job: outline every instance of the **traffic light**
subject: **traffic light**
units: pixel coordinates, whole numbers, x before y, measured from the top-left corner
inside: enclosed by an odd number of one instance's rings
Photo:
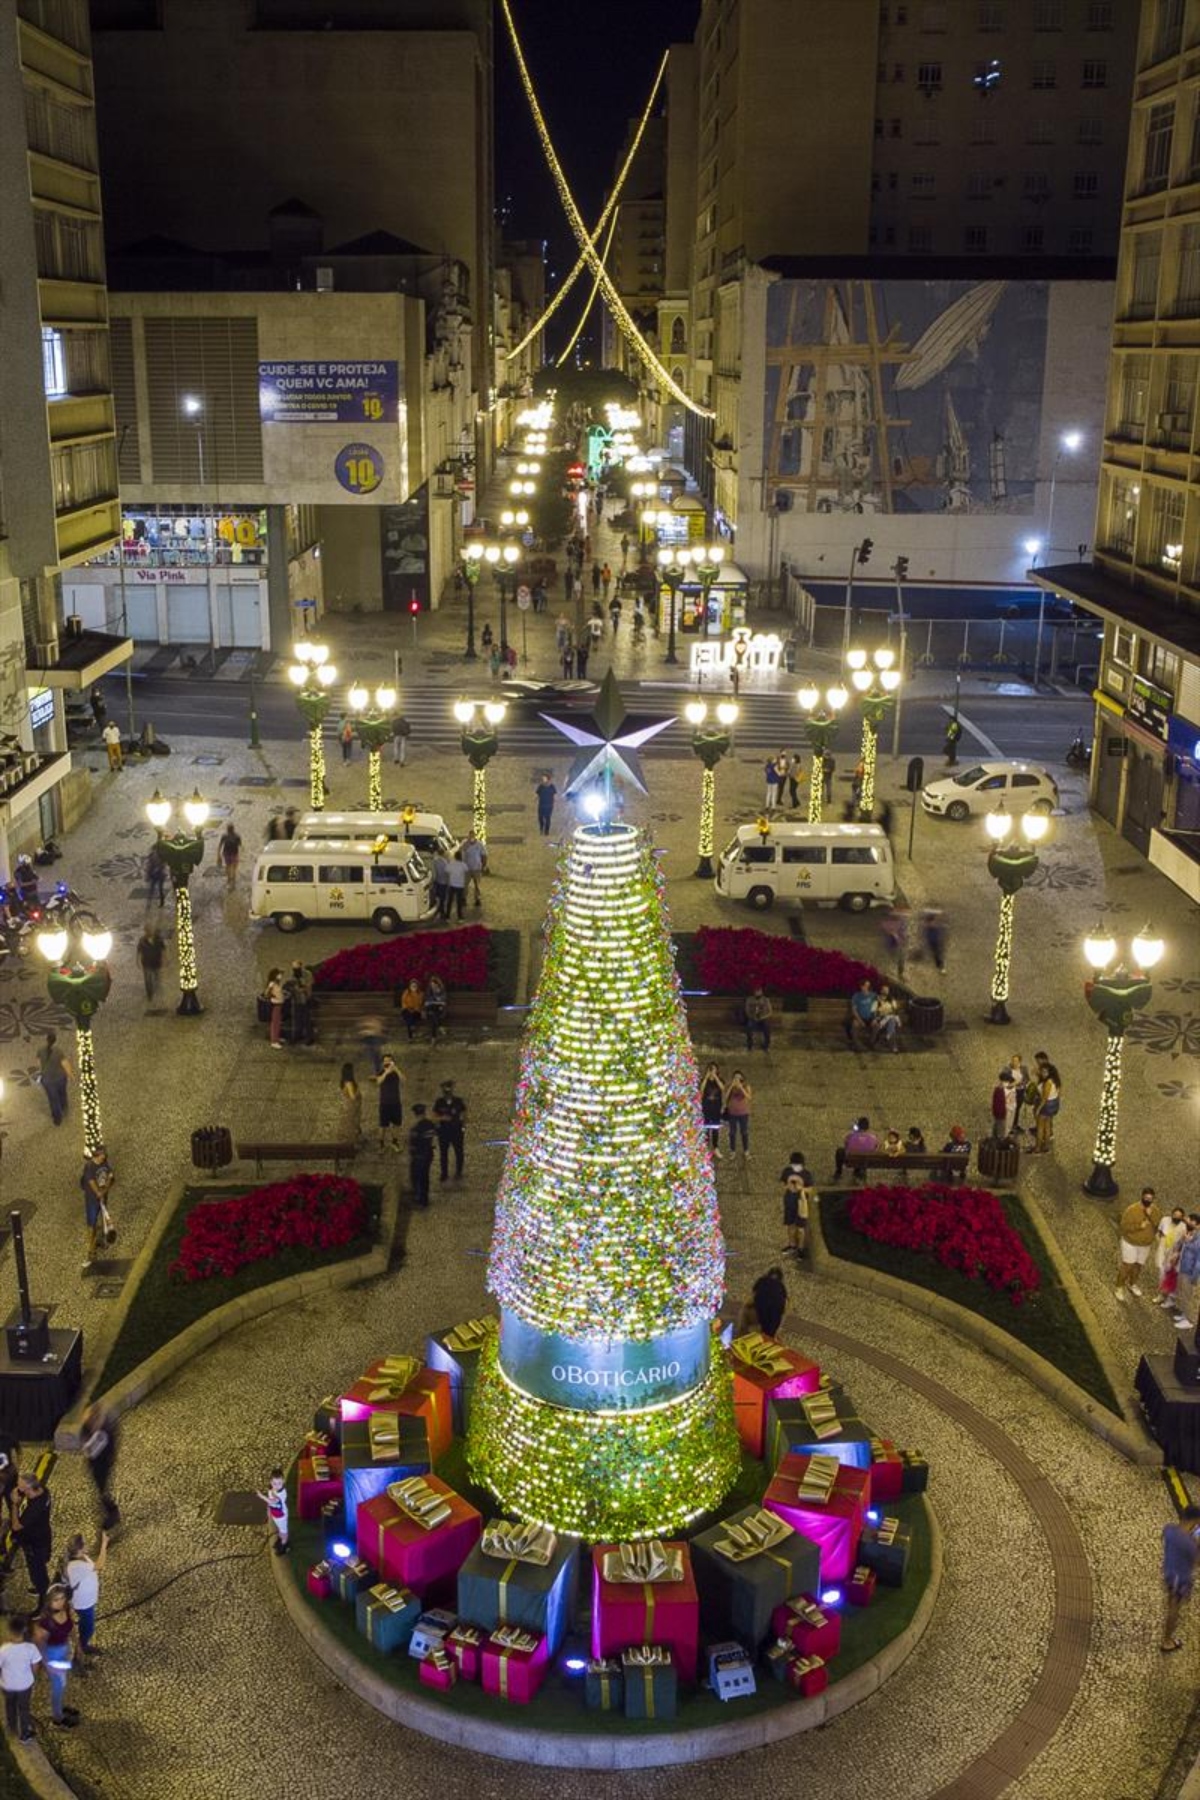
[[[408,609],[413,618],[421,612],[421,603],[419,597],[413,592],[408,605]]]
[[[868,537],[862,540],[857,553],[857,561],[860,566],[865,565],[870,558],[871,553],[873,549],[873,540]]]
[[[897,581],[902,582],[906,579],[909,566],[909,559],[905,556],[898,556],[895,565],[895,573]]]

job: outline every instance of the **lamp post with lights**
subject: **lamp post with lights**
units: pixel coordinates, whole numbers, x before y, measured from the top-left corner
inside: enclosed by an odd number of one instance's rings
[[[392,734],[392,715],[397,702],[397,690],[389,685],[381,685],[372,692],[356,682],[349,690],[348,701],[355,718],[355,731],[368,756],[368,807],[371,812],[381,812],[383,807],[381,763],[382,751]]]
[[[715,843],[715,768],[732,747],[732,727],[740,713],[734,702],[719,702],[716,707],[716,724],[708,723],[709,707],[705,701],[697,699],[687,703],[684,710],[686,718],[693,728],[691,747],[703,766],[697,866],[694,873],[697,878],[712,878]]]
[[[313,811],[323,811],[327,783],[322,729],[331,701],[330,690],[337,678],[337,669],[329,660],[328,646],[310,639],[302,639],[294,647],[295,661],[288,666],[288,678],[297,690],[296,701],[309,729],[310,804]]]
[[[191,873],[202,862],[204,851],[204,829],[211,812],[209,804],[195,789],[192,797],[183,803],[182,810],[190,831],[179,830],[168,836],[167,831],[174,809],[173,805],[157,788],[145,808],[146,815],[157,834],[156,848],[171,877],[174,897],[178,976],[181,993],[177,1011],[180,1016],[197,1016],[203,1011],[198,996],[198,968],[189,883]]]
[[[663,660],[666,665],[676,665],[678,661],[676,646],[677,612],[677,592],[691,563],[692,551],[683,547],[678,549],[664,548],[658,552],[657,562],[659,574],[668,587],[670,595],[667,646]]]
[[[486,766],[499,748],[497,728],[506,715],[507,708],[504,703],[463,698],[454,703],[454,716],[462,728],[460,746],[473,771],[472,826],[476,837],[486,846],[487,836],[486,793]]]
[[[845,658],[851,673],[851,685],[859,696],[862,715],[861,759],[863,766],[863,779],[859,805],[860,817],[870,819],[874,807],[879,729],[894,703],[902,678],[900,671],[894,667],[895,653],[882,647],[869,655],[864,649],[851,649]]]
[[[985,816],[985,827],[992,846],[987,861],[988,872],[997,883],[1001,896],[991,989],[990,1024],[1011,1023],[1006,1004],[1009,996],[1016,896],[1038,867],[1037,844],[1045,838],[1051,823],[1043,813],[1028,812],[1016,822],[1002,806]]]
[[[467,619],[464,661],[478,660],[475,642],[475,615],[474,610],[475,588],[480,576],[484,555],[484,544],[478,541],[471,541],[463,546],[460,555],[460,562],[467,590]]]
[[[825,758],[837,732],[839,717],[849,698],[847,689],[838,683],[826,689],[823,702],[819,689],[810,683],[797,691],[797,702],[805,716],[806,737],[812,755],[807,813],[808,823],[820,823],[823,815]]]
[[[71,1014],[76,1028],[79,1092],[85,1152],[90,1158],[104,1141],[96,1076],[92,1022],[111,989],[111,975],[107,960],[112,948],[112,936],[91,914],[71,913],[65,923],[45,924],[36,934],[37,947],[49,965],[48,997]]]
[[[1113,1173],[1115,1159],[1122,1057],[1125,1034],[1134,1013],[1149,1005],[1153,996],[1150,973],[1164,955],[1165,943],[1146,926],[1130,943],[1133,973],[1126,972],[1117,940],[1099,925],[1084,939],[1083,952],[1094,974],[1085,984],[1085,995],[1090,1008],[1104,1024],[1108,1033],[1091,1175],[1082,1184],[1085,1194],[1106,1200],[1118,1195],[1119,1187]]]
[[[700,618],[701,635],[707,635],[707,607],[710,590],[718,575],[725,556],[724,545],[713,543],[694,546],[691,553],[691,559],[701,585]]]

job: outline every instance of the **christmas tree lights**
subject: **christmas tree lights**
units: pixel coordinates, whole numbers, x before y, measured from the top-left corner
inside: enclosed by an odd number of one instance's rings
[[[84,1144],[86,1155],[90,1158],[104,1141],[102,1127],[95,1065],[93,1033],[90,1026],[77,1019],[77,1044],[79,1091]]]

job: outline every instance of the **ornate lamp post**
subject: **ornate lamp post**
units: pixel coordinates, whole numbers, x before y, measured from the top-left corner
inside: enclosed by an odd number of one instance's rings
[[[462,727],[460,747],[473,769],[472,827],[477,838],[486,845],[487,822],[486,815],[486,766],[499,748],[496,728],[505,716],[507,709],[505,703],[462,699],[454,703],[454,715]]]
[[[719,544],[702,545],[694,546],[691,552],[691,560],[702,586],[701,603],[701,631],[703,636],[707,631],[707,606],[710,589],[716,579],[725,556],[725,547]]]
[[[631,503],[638,509],[639,528],[638,537],[639,551],[644,561],[644,548],[647,540],[645,528],[650,518],[649,504],[655,498],[657,491],[654,481],[641,480],[630,483],[628,491]]]
[[[90,915],[72,914],[66,924],[45,926],[35,936],[39,950],[49,963],[48,988],[50,999],[70,1012],[76,1026],[80,1098],[85,1152],[89,1156],[104,1142],[95,1069],[92,1020],[111,990],[111,975],[107,961],[112,945],[112,936]]]
[[[693,728],[691,747],[703,766],[698,853],[698,863],[694,873],[696,877],[711,878],[713,874],[715,811],[715,769],[732,746],[731,732],[740,710],[733,702],[719,702],[716,707],[716,725],[707,723],[709,708],[706,702],[698,699],[688,702],[685,708],[685,717]]]
[[[990,1023],[1003,1025],[1011,1023],[1006,1004],[1009,994],[1016,895],[1037,869],[1039,861],[1035,846],[1045,838],[1050,828],[1050,820],[1043,814],[1029,812],[1020,817],[1019,826],[1002,806],[986,816],[985,827],[992,845],[987,862],[988,872],[1000,887],[1001,897],[991,990]]]
[[[157,852],[170,873],[174,896],[178,972],[181,995],[176,1012],[181,1016],[197,1016],[203,1011],[198,996],[198,970],[193,919],[189,888],[190,875],[203,859],[204,847],[203,829],[210,816],[210,805],[196,790],[182,809],[191,831],[177,831],[168,837],[166,832],[174,807],[157,789],[145,808],[147,818],[157,832]]]
[[[808,823],[821,823],[823,813],[825,757],[836,735],[840,714],[849,699],[847,690],[838,683],[826,689],[823,705],[818,687],[810,684],[798,690],[797,701],[804,714],[807,741],[812,754],[807,816]]]
[[[859,649],[848,651],[846,660],[851,672],[851,683],[860,698],[862,717],[861,757],[864,773],[859,806],[860,816],[869,820],[874,806],[879,729],[892,706],[902,679],[900,671],[894,668],[894,652],[885,648],[874,651],[869,667],[867,651]]]
[[[478,541],[473,541],[463,546],[460,557],[461,566],[467,590],[467,621],[464,660],[469,661],[477,660],[474,607],[475,588],[480,576],[484,554],[484,545]]]
[[[383,809],[381,753],[392,734],[391,718],[397,701],[397,690],[389,685],[381,685],[372,694],[359,683],[351,687],[348,697],[350,707],[355,715],[355,732],[368,755],[368,805],[371,812],[379,812]]]
[[[309,729],[310,804],[313,811],[323,811],[326,786],[326,773],[322,729],[331,701],[329,690],[337,679],[337,669],[328,660],[328,646],[304,638],[294,648],[295,661],[288,666],[288,678],[297,689],[296,701]]]
[[[1084,940],[1084,954],[1095,974],[1085,985],[1085,995],[1092,1010],[1107,1027],[1107,1040],[1101,1096],[1093,1156],[1095,1164],[1082,1189],[1092,1197],[1109,1199],[1117,1195],[1120,1190],[1113,1173],[1115,1158],[1122,1056],[1125,1033],[1135,1011],[1145,1008],[1153,998],[1149,973],[1161,959],[1166,946],[1147,926],[1129,945],[1135,972],[1126,973],[1115,938],[1099,926]]]
[[[667,645],[663,660],[665,664],[676,665],[678,661],[676,646],[677,612],[677,593],[691,562],[692,552],[685,547],[675,550],[665,548],[659,551],[657,559],[659,574],[668,587],[670,596]]]

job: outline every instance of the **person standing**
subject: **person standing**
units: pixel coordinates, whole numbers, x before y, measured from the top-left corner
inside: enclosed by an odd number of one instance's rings
[[[1038,1086],[1035,1119],[1035,1143],[1033,1147],[1037,1153],[1049,1153],[1054,1133],[1054,1120],[1059,1113],[1061,1101],[1061,1078],[1056,1067],[1048,1061],[1040,1061],[1039,1065]]]
[[[380,1150],[384,1149],[387,1133],[391,1134],[391,1149],[400,1150],[399,1133],[403,1119],[403,1106],[402,1102],[404,1077],[389,1052],[384,1052],[379,1071],[374,1077],[378,1091]]]
[[[363,1103],[362,1092],[356,1080],[353,1063],[347,1062],[342,1065],[339,1081],[340,1108],[338,1130],[338,1142],[357,1146],[361,1142]]]
[[[444,851],[440,847],[434,851],[432,866],[432,895],[438,917],[444,920],[449,917],[449,861]]]
[[[764,811],[769,814],[774,811],[777,805],[779,796],[779,789],[777,763],[775,757],[769,757],[764,764]]]
[[[570,623],[565,613],[561,613],[556,621],[555,634],[555,640],[556,650],[560,658],[566,648],[571,636],[571,630]]]
[[[744,1002],[744,1021],[747,1052],[753,1051],[755,1034],[760,1035],[764,1052],[770,1050],[772,1005],[759,983]]]
[[[413,1105],[414,1122],[408,1134],[409,1170],[414,1205],[427,1209],[430,1199],[430,1182],[437,1128],[427,1116],[427,1109],[422,1102]]]
[[[52,1722],[61,1728],[74,1728],[79,1722],[78,1709],[66,1704],[65,1697],[73,1660],[72,1639],[76,1634],[76,1622],[71,1609],[69,1592],[64,1585],[57,1583],[48,1589],[44,1607],[34,1624],[34,1640],[42,1655],[50,1686]]]
[[[218,841],[217,851],[218,861],[224,872],[227,888],[232,889],[236,881],[242,844],[242,840],[232,821],[227,824]]]
[[[537,815],[538,830],[540,835],[546,836],[550,834],[553,809],[557,793],[557,789],[549,771],[544,771],[536,785]]]
[[[112,1491],[113,1480],[119,1444],[119,1425],[116,1415],[98,1402],[88,1408],[83,1423],[84,1436],[81,1448],[100,1503],[103,1529],[107,1532],[115,1528],[121,1521],[120,1510]]]
[[[602,582],[602,574],[600,564],[594,560],[592,565],[591,576],[591,583],[593,595],[597,597],[600,593]]]
[[[582,680],[586,679],[589,659],[591,653],[592,641],[589,634],[583,633],[580,638],[575,651],[575,667],[577,677]]]
[[[108,764],[110,771],[120,772],[123,768],[123,749],[120,730],[115,721],[110,720],[101,734],[107,751]]]
[[[70,1539],[67,1550],[66,1579],[76,1617],[79,1648],[84,1656],[93,1657],[101,1653],[93,1643],[100,1586],[100,1577],[105,1570],[109,1538],[107,1531],[102,1531],[95,1559],[87,1551],[84,1536],[78,1533]]]
[[[148,898],[152,899],[156,894],[160,910],[164,907],[168,872],[167,867],[157,843],[146,853],[145,874],[148,887]]]
[[[107,1208],[107,1197],[115,1176],[107,1157],[106,1147],[101,1143],[84,1161],[80,1179],[80,1184],[84,1199],[87,1234],[85,1259],[81,1269],[85,1274],[92,1268],[101,1242],[105,1234],[103,1222]]]
[[[790,757],[790,764],[788,772],[789,804],[791,810],[796,810],[801,804],[801,787],[807,778],[803,757],[800,752],[793,752]]]
[[[266,1492],[257,1492],[257,1497],[264,1502],[271,1531],[273,1552],[280,1556],[286,1555],[289,1547],[289,1514],[287,1490],[282,1469],[278,1466],[272,1470]]]
[[[433,1116],[436,1126],[440,1158],[440,1181],[445,1182],[448,1178],[450,1155],[454,1158],[454,1178],[461,1178],[464,1164],[466,1103],[455,1091],[454,1080],[444,1080],[433,1108]]]
[[[340,738],[343,762],[348,763],[352,757],[355,732],[353,724],[350,719],[346,718],[341,729]]]
[[[13,1510],[12,1529],[25,1561],[31,1589],[39,1608],[43,1602],[49,1585],[49,1565],[52,1547],[51,1496],[34,1472],[21,1473],[18,1480],[16,1504]]]
[[[957,715],[953,715],[948,722],[944,734],[944,746],[946,766],[953,767],[957,764],[958,747],[962,734],[962,727]]]
[[[1178,1280],[1178,1256],[1187,1230],[1186,1217],[1183,1208],[1175,1207],[1161,1218],[1156,1230],[1154,1249],[1154,1262],[1158,1289],[1153,1304],[1162,1307],[1172,1307]]]
[[[456,847],[447,859],[447,898],[445,916],[448,920],[453,909],[458,920],[463,920],[467,880],[467,866],[462,854],[461,848]]]
[[[272,1049],[282,1049],[282,1035],[285,992],[282,969],[275,968],[269,972],[264,992],[264,996],[269,1010],[269,1044]]]
[[[1195,1322],[1197,1310],[1197,1290],[1200,1285],[1200,1213],[1193,1212],[1188,1215],[1186,1232],[1178,1250],[1174,1324],[1178,1330],[1190,1329]]]
[[[58,1045],[56,1032],[52,1030],[46,1033],[44,1045],[38,1051],[39,1082],[45,1092],[53,1124],[57,1126],[62,1124],[67,1108],[68,1081],[74,1075],[70,1063]]]
[[[1020,1052],[1013,1052],[1009,1061],[999,1072],[999,1078],[1002,1084],[1007,1076],[1012,1085],[1014,1093],[1014,1104],[1010,1131],[1017,1136],[1022,1132],[1021,1118],[1022,1109],[1026,1103],[1026,1090],[1030,1081],[1029,1073]]]
[[[805,1180],[808,1171],[788,1173],[782,1190],[783,1222],[787,1236],[785,1251],[798,1259],[805,1254],[807,1229],[811,1191],[811,1177]]]
[[[30,1708],[32,1692],[37,1671],[42,1662],[41,1652],[29,1637],[27,1617],[20,1613],[14,1613],[7,1619],[7,1636],[0,1648],[0,1691],[4,1695],[5,1721],[9,1734],[24,1742],[31,1742],[35,1737]]]
[[[482,906],[481,877],[487,866],[487,858],[485,846],[472,830],[468,834],[461,848],[461,856],[466,868],[466,892],[474,891],[474,905]]]
[[[298,958],[293,961],[285,992],[291,1006],[291,1043],[311,1046],[316,1041],[312,1020],[312,1002],[314,983],[312,971]]]
[[[1194,1584],[1197,1559],[1200,1554],[1200,1507],[1190,1503],[1182,1509],[1179,1519],[1165,1525],[1162,1535],[1162,1576],[1165,1593],[1163,1620],[1159,1646],[1161,1654],[1168,1654],[1181,1650],[1182,1644],[1176,1634],[1183,1605],[1190,1599]]]
[[[574,676],[576,655],[573,638],[573,634],[569,632],[561,650],[561,665],[564,678],[569,680]]]
[[[402,767],[406,765],[408,740],[411,734],[411,724],[403,714],[396,714],[391,721],[392,743],[392,759],[394,765]]]
[[[725,1112],[729,1130],[729,1150],[735,1155],[740,1137],[743,1159],[749,1159],[749,1128],[752,1100],[752,1088],[740,1070],[735,1070],[725,1093]]]
[[[613,575],[612,569],[606,559],[601,569],[601,581],[603,597],[606,602],[608,601]]]
[[[1006,1070],[1001,1072],[993,1089],[991,1098],[992,1138],[1001,1142],[1013,1135],[1017,1101],[1012,1074]]]
[[[721,1160],[720,1137],[724,1111],[724,1085],[718,1065],[711,1061],[705,1069],[700,1092],[702,1119],[710,1153],[714,1160]]]
[[[161,931],[156,927],[152,928],[146,924],[136,947],[136,959],[142,971],[146,1000],[151,1003],[157,995],[165,954],[165,946]]]
[[[1115,1297],[1125,1303],[1130,1293],[1140,1298],[1143,1291],[1137,1280],[1154,1244],[1162,1215],[1156,1203],[1154,1188],[1143,1188],[1140,1198],[1126,1207],[1120,1215],[1119,1271]]]

